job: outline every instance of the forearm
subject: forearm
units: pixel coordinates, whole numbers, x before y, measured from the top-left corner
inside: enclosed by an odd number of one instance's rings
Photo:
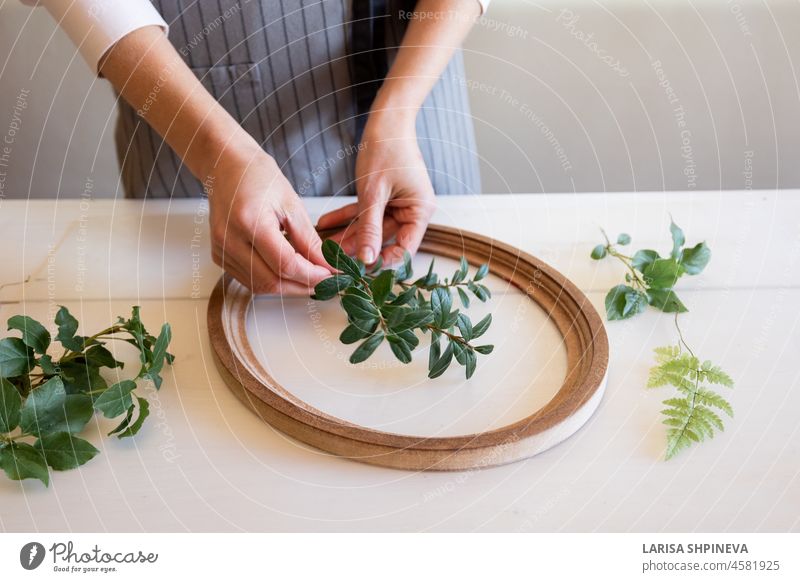
[[[411,17],[396,58],[379,91],[372,108],[372,112],[391,111],[393,115],[401,115],[413,120],[428,95],[481,12],[480,5],[477,0],[420,0],[413,11],[421,17]]]
[[[161,30],[156,27],[143,27],[120,39],[106,54],[99,65],[100,71],[131,106],[135,108],[147,123],[157,131],[182,159],[193,174],[201,180],[205,179],[213,165],[225,153],[247,152],[258,145],[206,90],[187,66]]]

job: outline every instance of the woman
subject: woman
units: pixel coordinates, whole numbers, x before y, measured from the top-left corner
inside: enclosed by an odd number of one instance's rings
[[[356,195],[358,201],[320,217],[318,228],[352,224],[337,237],[347,251],[371,265],[380,254],[387,263],[395,263],[405,251],[416,252],[434,208],[434,194],[478,193],[479,181],[472,128],[464,87],[463,66],[457,48],[489,0],[362,1],[262,0],[40,0],[67,32],[91,66],[122,95],[116,140],[127,197],[209,196],[213,260],[255,292],[306,293],[330,273],[320,251],[321,242],[298,196]]]

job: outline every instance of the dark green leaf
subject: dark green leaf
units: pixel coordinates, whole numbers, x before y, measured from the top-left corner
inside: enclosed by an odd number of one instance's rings
[[[153,347],[152,355],[150,359],[150,364],[147,369],[147,373],[142,377],[151,379],[154,383],[156,388],[159,389],[162,381],[160,374],[166,357],[167,349],[172,338],[170,323],[164,323],[157,338]]]
[[[85,351],[85,360],[91,364],[97,367],[119,368],[123,368],[124,364],[116,360],[111,352],[102,345],[94,345]]]
[[[413,273],[411,261],[411,256],[406,250],[403,257],[403,265],[396,270],[395,276],[397,281],[404,281],[413,276]]]
[[[8,378],[17,376],[28,373],[33,364],[33,356],[32,351],[20,338],[5,338],[0,341],[0,377]]]
[[[384,305],[381,309],[381,312],[389,328],[394,328],[400,325],[400,324],[406,316],[414,310],[409,307],[403,306]]]
[[[383,304],[391,291],[394,283],[394,272],[390,269],[384,271],[374,279],[370,284],[370,288],[375,304],[379,306]]]
[[[598,244],[591,250],[590,257],[595,260],[599,260],[604,258],[607,254],[607,250],[606,245]]]
[[[619,233],[617,240],[617,244],[622,245],[624,246],[629,244],[631,242],[631,238],[629,234],[625,233],[621,233],[620,235]]]
[[[111,436],[117,433],[119,433],[127,429],[132,419],[133,413],[135,409],[135,406],[132,402],[131,404],[126,412],[126,414],[122,421],[111,431],[107,435]]]
[[[440,327],[444,327],[444,322],[450,314],[450,310],[452,306],[452,297],[448,289],[440,288],[435,288],[431,294],[430,303],[434,315],[434,319]]]
[[[404,330],[418,328],[430,323],[434,321],[434,313],[430,310],[424,309],[420,309],[415,311],[411,311],[407,313],[400,323],[392,327],[392,331],[396,333]]]
[[[465,363],[466,371],[466,379],[470,379],[473,375],[476,368],[477,358],[475,354],[472,350],[465,350],[466,364]]]
[[[407,289],[398,295],[396,299],[391,302],[392,305],[404,305],[409,303],[414,297],[417,291],[416,287],[411,286]]]
[[[673,242],[673,247],[671,253],[671,257],[677,260],[680,255],[680,251],[685,242],[685,237],[682,229],[675,224],[674,221],[671,221],[670,230]]]
[[[350,317],[354,320],[369,320],[379,318],[379,313],[376,307],[368,300],[358,295],[347,293],[342,299],[342,306]]]
[[[626,285],[617,285],[610,290],[607,295],[605,301],[607,316],[609,320],[618,320],[630,318],[647,308],[647,298],[644,294]]]
[[[50,376],[55,375],[59,373],[59,368],[54,364],[50,355],[45,354],[40,357],[37,362],[40,367],[45,375]]]
[[[95,400],[94,405],[96,409],[103,413],[106,418],[115,418],[125,412],[132,404],[132,398],[131,393],[136,387],[136,383],[131,380],[124,380],[111,386],[105,391]]]
[[[465,258],[466,257],[461,256],[459,268],[454,274],[451,281],[451,284],[455,284],[459,283],[465,279],[468,273],[469,265]]]
[[[489,271],[488,264],[482,264],[478,269],[473,279],[474,281],[478,281],[486,277]]]
[[[49,483],[49,472],[45,460],[39,451],[29,444],[20,442],[12,442],[0,448],[0,467],[2,467],[8,477],[13,480],[21,480],[31,478],[39,480],[47,486]]]
[[[428,367],[429,371],[433,369],[433,367],[441,356],[441,334],[437,332],[433,332],[431,338],[431,345],[429,350],[429,354]]]
[[[405,330],[396,334],[400,337],[407,343],[412,350],[416,348],[419,344],[419,339],[416,335],[413,330]]]
[[[448,329],[452,328],[456,325],[459,312],[455,311],[450,313],[446,319],[442,323],[440,327],[442,329]]]
[[[460,342],[454,340],[450,340],[453,348],[454,355],[458,363],[462,365],[466,365],[467,361],[466,352],[467,354],[468,349],[463,346]]]
[[[11,317],[8,321],[8,330],[16,329],[22,332],[22,338],[23,342],[37,353],[42,354],[46,353],[51,340],[50,334],[42,324],[27,316],[18,315]]]
[[[120,439],[133,436],[137,434],[141,428],[145,420],[149,415],[149,404],[146,399],[137,396],[137,401],[139,405],[139,412],[135,421],[128,424],[124,431],[121,432],[117,435]]]
[[[361,277],[361,266],[355,260],[348,256],[338,244],[331,240],[325,240],[322,244],[322,252],[325,259],[328,264],[339,271],[351,276],[356,279]]]
[[[653,250],[646,249],[644,250],[640,250],[635,253],[632,258],[631,264],[633,267],[641,272],[649,265],[659,258],[659,254]]]
[[[66,307],[61,306],[55,317],[55,322],[58,326],[58,332],[56,338],[65,348],[74,351],[82,351],[84,348],[84,338],[75,335],[78,328],[78,321],[70,313]]]
[[[473,292],[478,299],[483,302],[487,301],[490,296],[489,290],[485,286],[471,282],[469,282],[468,285],[469,290]]]
[[[384,334],[379,330],[367,339],[354,351],[349,360],[353,364],[357,364],[364,361],[371,356],[384,339]]]
[[[0,433],[8,433],[15,429],[19,424],[20,420],[20,412],[22,403],[20,395],[16,387],[4,378],[0,378]]]
[[[458,314],[457,325],[462,336],[466,341],[470,341],[473,336],[473,327],[471,322],[468,316],[462,313]]]
[[[648,297],[643,293],[639,291],[627,292],[625,298],[625,305],[623,311],[623,318],[627,318],[642,312],[645,311],[648,304]]]
[[[490,344],[488,345],[476,346],[475,345],[474,350],[479,353],[485,355],[491,354],[494,348],[494,346]]]
[[[696,275],[703,271],[711,257],[711,252],[708,246],[703,241],[690,249],[684,249],[680,259],[680,263],[688,275]]]
[[[411,348],[407,344],[403,338],[393,335],[386,336],[386,338],[392,351],[399,361],[405,364],[409,363],[412,358]]]
[[[650,305],[664,312],[673,313],[681,313],[689,311],[671,289],[649,289],[647,293]]]
[[[323,301],[328,300],[338,295],[338,293],[351,286],[354,282],[352,277],[348,275],[335,275],[320,282],[315,286],[313,299]]]
[[[432,379],[437,377],[444,373],[444,372],[449,366],[453,358],[454,353],[453,348],[453,343],[449,343],[447,347],[440,357],[436,361],[433,366],[431,366],[428,376]]]
[[[72,394],[103,391],[109,386],[101,375],[98,367],[89,363],[72,361],[61,365],[61,373],[67,394]]]
[[[358,320],[353,322],[344,329],[339,338],[342,343],[348,345],[365,338],[373,332],[378,323],[377,319],[373,320],[363,321]]]
[[[642,272],[649,287],[657,289],[669,289],[673,287],[683,272],[683,267],[674,259],[670,258],[668,259],[658,259],[644,268]]]
[[[475,339],[483,335],[488,329],[492,321],[492,315],[488,314],[476,324],[473,327],[472,334],[472,338]]]
[[[92,444],[67,432],[59,432],[42,436],[36,443],[35,447],[42,455],[46,462],[52,469],[60,471],[73,469],[86,463],[100,452]]]
[[[20,424],[23,432],[41,436],[45,434],[57,432],[67,432],[76,433],[81,431],[90,419],[93,413],[91,398],[84,395],[67,395],[61,377],[55,376],[31,392],[22,406]]]
[[[460,298],[462,304],[465,309],[469,308],[470,302],[469,296],[467,294],[462,288],[463,287],[457,287],[457,291]]]
[[[435,258],[432,258],[430,265],[426,274],[415,281],[414,285],[418,287],[431,287],[437,284],[438,280],[438,275],[433,272]]]

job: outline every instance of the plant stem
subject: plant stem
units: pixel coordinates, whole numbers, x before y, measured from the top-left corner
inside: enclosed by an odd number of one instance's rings
[[[676,313],[674,319],[675,326],[679,335],[680,340],[680,344],[684,346],[692,357],[696,357],[694,353],[690,347],[686,342],[683,335],[682,331],[679,325],[678,318],[679,313]]]
[[[616,250],[613,245],[609,244],[606,247],[608,254],[620,260],[628,269],[631,273],[634,283],[643,291],[647,292],[647,286],[643,279],[639,275],[635,268],[631,265],[632,257],[621,254]]]

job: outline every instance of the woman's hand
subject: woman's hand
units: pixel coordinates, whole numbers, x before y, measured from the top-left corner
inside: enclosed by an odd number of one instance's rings
[[[331,274],[321,253],[321,242],[299,198],[273,159],[254,143],[243,152],[227,149],[218,162],[206,171],[205,188],[209,196],[212,255],[215,262],[255,293],[310,294],[315,284]]]
[[[318,226],[321,230],[353,222],[347,229],[333,237],[349,255],[355,254],[367,264],[372,264],[381,255],[385,264],[392,264],[401,260],[405,251],[414,254],[419,246],[435,207],[435,197],[423,158],[418,146],[414,123],[416,111],[381,109],[371,113],[365,128],[356,163],[356,189],[359,201],[326,214],[319,219]],[[394,242],[381,251],[383,243],[393,238]]]

